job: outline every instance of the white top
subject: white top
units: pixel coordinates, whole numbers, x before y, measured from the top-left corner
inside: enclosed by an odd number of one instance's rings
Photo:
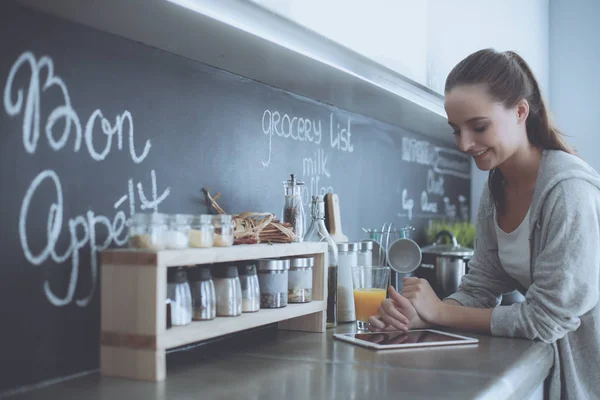
[[[498,241],[498,252],[501,264],[505,271],[527,289],[531,285],[530,262],[529,222],[529,209],[527,214],[519,226],[512,232],[506,233],[498,226],[496,214],[494,213],[495,228]]]

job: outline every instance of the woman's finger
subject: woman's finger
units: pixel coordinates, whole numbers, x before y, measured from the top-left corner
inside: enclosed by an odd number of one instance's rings
[[[372,327],[376,329],[381,329],[385,328],[387,324],[386,323],[382,321],[380,316],[372,316],[368,318],[369,326],[370,327]]]
[[[403,323],[402,320],[406,320],[405,319],[404,315],[401,321],[400,319],[390,315],[383,306],[381,307],[380,308],[380,317],[381,321],[396,328],[396,330],[407,330],[407,323]]]
[[[409,330],[407,325],[402,323],[396,319],[390,317],[386,315],[381,317],[382,321],[392,326],[397,330],[405,331]]]
[[[392,299],[387,299],[382,302],[381,308],[385,314],[403,323],[404,324],[408,324],[409,321],[407,317],[398,310]]]

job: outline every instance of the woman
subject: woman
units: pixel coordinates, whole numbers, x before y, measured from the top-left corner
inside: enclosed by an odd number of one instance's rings
[[[459,149],[473,157],[478,169],[489,171],[488,184],[483,193],[478,214],[475,253],[469,264],[470,271],[463,278],[458,292],[441,301],[426,280],[415,278],[405,279],[402,296],[391,289],[391,298],[383,301],[379,315],[370,318],[371,330],[403,330],[436,325],[501,336],[529,338],[551,343],[555,351],[555,361],[550,381],[550,398],[584,399],[600,395],[600,379],[597,367],[600,356],[600,309],[599,305],[600,254],[600,176],[574,153],[551,122],[537,82],[526,62],[514,52],[498,52],[488,49],[476,52],[459,63],[448,76],[445,89],[445,108]],[[500,307],[502,295],[515,289],[525,294],[525,302]]]

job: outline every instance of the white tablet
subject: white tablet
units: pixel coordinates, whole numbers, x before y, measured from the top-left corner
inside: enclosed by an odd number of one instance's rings
[[[366,347],[379,350],[388,349],[400,349],[420,347],[457,345],[471,345],[478,344],[478,339],[431,329],[419,329],[406,332],[401,331],[383,332],[345,333],[334,334],[334,337],[339,340]]]

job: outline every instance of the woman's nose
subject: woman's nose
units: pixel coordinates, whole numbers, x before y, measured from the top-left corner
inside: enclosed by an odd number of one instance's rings
[[[456,136],[456,141],[458,146],[460,150],[464,152],[468,152],[470,150],[474,147],[474,142],[470,134],[466,132],[464,132],[459,135]]]

